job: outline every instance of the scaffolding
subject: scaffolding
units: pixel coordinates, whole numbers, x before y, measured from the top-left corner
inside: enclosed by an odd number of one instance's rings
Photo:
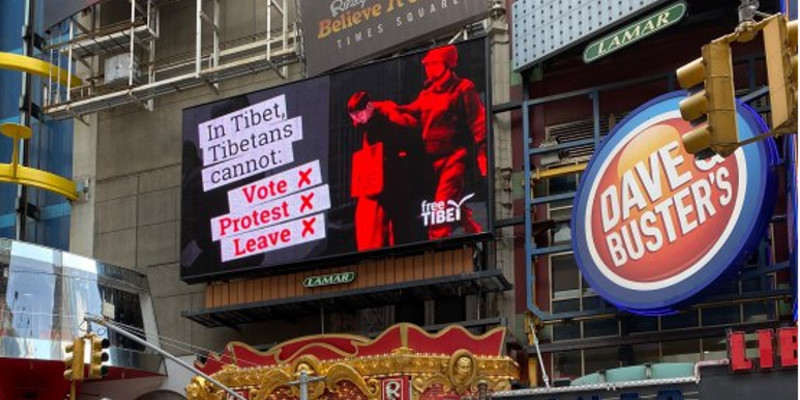
[[[56,76],[49,77],[44,84],[43,111],[53,119],[80,118],[85,115],[133,103],[152,112],[155,97],[206,85],[219,94],[219,83],[225,80],[269,70],[274,71],[282,80],[287,78],[289,65],[301,61],[301,42],[297,18],[290,18],[289,3],[296,0],[266,0],[264,30],[248,37],[245,44],[241,39],[221,42],[221,0],[194,0],[194,50],[175,57],[156,59],[156,45],[163,33],[160,18],[161,7],[175,3],[190,3],[192,0],[131,0],[128,19],[109,24],[98,23],[101,9],[106,3],[94,6],[87,17],[74,16],[61,26],[68,32],[52,34],[42,55],[52,64],[73,72],[80,64],[90,75],[79,85],[59,82]]]

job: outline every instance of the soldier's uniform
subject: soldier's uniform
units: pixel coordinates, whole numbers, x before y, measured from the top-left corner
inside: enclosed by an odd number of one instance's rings
[[[470,141],[474,143],[477,166],[482,176],[486,176],[487,165],[486,146],[486,129],[485,108],[472,81],[456,76],[452,70],[457,64],[457,49],[451,45],[430,50],[422,60],[422,64],[440,62],[447,68],[446,77],[433,82],[427,82],[425,87],[411,104],[400,107],[401,111],[407,112],[417,119],[421,132],[425,151],[432,161],[435,180],[434,202],[453,200],[457,203],[461,200],[465,183],[465,173],[472,160],[468,160]],[[468,233],[480,232],[483,228],[471,218],[471,210],[463,206],[461,224]],[[429,227],[428,235],[430,239],[448,238],[452,230],[452,224],[442,224]]]
[[[419,160],[422,145],[418,137],[412,134],[406,126],[414,125],[415,121],[409,116],[398,113],[396,104],[389,101],[370,101],[373,111],[369,119],[356,126],[362,136],[362,150],[377,144],[381,146],[381,159],[371,159],[371,163],[381,163],[381,165],[370,165],[352,166],[356,168],[368,168],[382,171],[383,177],[374,176],[373,172],[367,172],[371,179],[379,179],[383,183],[378,185],[368,182],[351,182],[355,187],[350,190],[357,199],[355,218],[356,244],[359,251],[415,242],[424,239],[424,232],[420,227],[414,212],[422,192],[413,184],[414,176],[408,172],[413,169],[421,170]],[[368,98],[363,91],[352,96],[348,105],[349,112],[356,111],[361,109]],[[353,173],[363,173],[363,171],[353,171]]]

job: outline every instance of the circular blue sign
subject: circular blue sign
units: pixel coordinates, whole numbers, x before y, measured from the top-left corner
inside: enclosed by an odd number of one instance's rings
[[[592,288],[605,299],[620,308],[641,314],[656,315],[672,313],[678,307],[695,301],[707,287],[744,263],[765,233],[774,203],[776,176],[777,150],[771,138],[741,147],[727,158],[717,156],[701,161],[684,150],[681,137],[694,128],[680,117],[679,102],[686,97],[684,91],[665,94],[652,100],[630,113],[609,135],[595,152],[584,173],[574,201],[571,225],[575,258],[583,275]],[[758,114],[740,102],[736,107],[739,141],[763,134],[767,129]]]

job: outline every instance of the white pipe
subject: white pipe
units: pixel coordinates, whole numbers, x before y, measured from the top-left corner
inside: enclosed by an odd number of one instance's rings
[[[195,76],[199,78],[201,70],[201,54],[202,24],[202,0],[196,0],[196,31],[195,54]]]
[[[66,101],[69,102],[71,97],[71,84],[72,80],[70,76],[72,73],[72,56],[73,46],[71,42],[74,34],[74,22],[73,18],[70,18],[69,25],[69,32],[70,44],[68,47],[68,61],[67,74],[68,72],[67,86]]]
[[[135,20],[136,4],[136,0],[130,0],[131,4],[130,26],[129,63],[129,74],[128,85],[129,87],[133,86],[134,63],[135,53],[135,33],[134,28]]]
[[[729,365],[729,359],[725,359],[701,361],[694,364],[693,375],[696,382],[700,382],[700,368],[712,366],[718,366]]]
[[[547,375],[543,361],[542,355],[540,350],[535,328],[532,321],[529,321],[529,325],[534,344],[543,378],[546,388],[550,389],[549,379],[548,375]]]

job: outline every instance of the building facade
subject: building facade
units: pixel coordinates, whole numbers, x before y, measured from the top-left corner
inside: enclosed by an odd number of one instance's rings
[[[522,367],[520,385],[534,387],[575,380],[601,371],[650,363],[694,363],[728,358],[727,330],[748,331],[748,357],[757,355],[755,330],[795,326],[796,262],[795,193],[796,135],[775,138],[780,163],[773,169],[778,179],[772,216],[753,253],[729,277],[705,289],[706,296],[659,316],[639,315],[611,303],[585,279],[573,253],[573,201],[591,156],[629,113],[656,97],[679,89],[674,70],[698,57],[702,44],[733,31],[739,21],[736,7],[724,1],[684,1],[681,15],[672,20],[654,18],[652,32],[642,33],[644,18],[674,3],[659,1],[625,2],[463,1],[376,2],[359,10],[370,14],[371,22],[341,2],[330,2],[330,20],[303,9],[304,1],[106,0],[76,7],[67,19],[46,21],[42,1],[13,2],[0,42],[3,52],[19,52],[25,43],[18,35],[28,3],[41,7],[37,31],[43,42],[31,54],[73,72],[84,81],[78,88],[45,78],[32,78],[32,103],[41,109],[42,121],[19,112],[17,93],[26,93],[17,72],[0,70],[3,94],[0,98],[0,117],[35,127],[25,163],[71,178],[83,189],[78,200],[69,202],[54,194],[4,183],[0,187],[0,236],[46,245],[146,275],[161,347],[188,360],[222,352],[227,343],[240,340],[261,351],[301,336],[348,332],[372,338],[396,323],[413,323],[431,332],[456,323],[479,335],[501,324],[509,327],[504,351]],[[476,85],[487,114],[488,154],[487,232],[451,241],[422,240],[427,244],[368,253],[350,252],[341,257],[295,259],[274,267],[265,262],[250,268],[220,260],[206,264],[213,273],[203,277],[185,268],[189,244],[219,215],[210,197],[195,196],[186,182],[197,178],[187,166],[186,132],[196,136],[200,124],[245,108],[272,95],[321,80],[354,75],[330,93],[343,98],[342,119],[328,129],[353,134],[344,105],[352,88],[374,81],[377,93],[421,92],[426,53],[449,42],[461,47],[480,42],[486,83]],[[751,42],[735,48],[736,95],[768,121],[769,106],[763,47]],[[414,60],[413,77],[394,82],[375,71],[405,57]],[[124,380],[86,384],[88,389],[127,399]],[[330,199],[349,213],[362,206],[345,190],[333,189]],[[176,397],[189,380],[168,365],[171,377],[160,387]],[[352,234],[354,222],[331,224],[335,208],[327,213],[329,244],[337,237],[331,228]],[[783,1],[761,3],[763,13],[792,12]],[[459,76],[468,60],[480,57],[462,52],[453,67]],[[333,51],[345,61],[333,67],[318,60]],[[187,216],[197,214],[210,216],[200,225],[191,225]],[[0,157],[11,158],[11,147],[3,141]],[[316,115],[303,114],[306,125]],[[480,7],[478,12],[458,8]]]

